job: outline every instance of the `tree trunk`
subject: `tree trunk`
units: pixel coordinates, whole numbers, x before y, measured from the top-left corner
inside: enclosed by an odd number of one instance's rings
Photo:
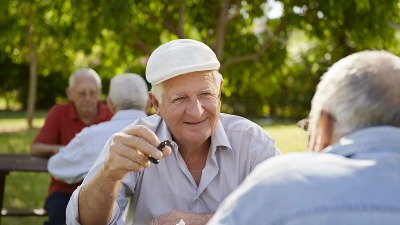
[[[29,48],[30,53],[29,54],[29,79],[28,105],[27,108],[27,118],[28,128],[32,128],[33,126],[33,120],[35,109],[36,98],[37,82],[37,69],[38,57],[34,43],[33,38],[33,16],[34,14],[31,7],[30,9],[29,22],[28,34]]]
[[[37,56],[35,53],[31,53],[31,56],[29,70],[29,90],[28,99],[27,116],[28,128],[32,128],[33,126],[33,120],[35,109],[36,98],[37,82]]]

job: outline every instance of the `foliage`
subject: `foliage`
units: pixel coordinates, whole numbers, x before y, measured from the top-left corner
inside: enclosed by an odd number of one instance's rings
[[[154,1],[134,0],[108,1],[104,0],[96,1],[91,0],[81,1],[66,0],[60,1],[36,0],[27,1],[5,0],[0,3],[0,28],[1,32],[0,55],[6,55],[12,58],[13,62],[23,65],[29,55],[29,45],[27,41],[29,16],[33,13],[34,41],[39,57],[38,71],[39,77],[38,90],[48,96],[54,96],[53,100],[62,98],[61,85],[72,71],[79,67],[93,67],[106,82],[115,74],[125,72],[144,74],[147,57],[159,45],[169,40],[179,38],[190,38],[202,41],[213,48],[221,62],[221,72],[224,76],[225,83],[222,95],[222,111],[247,116],[289,118],[300,118],[307,115],[313,93],[320,76],[337,60],[353,52],[368,49],[385,49],[399,55],[398,43],[399,11],[398,0],[375,1],[371,0],[256,0],[252,1],[236,0],[201,0],[189,1],[179,0]],[[274,6],[282,6],[282,14],[271,18],[269,13]]]
[[[27,87],[27,83],[25,77],[28,77],[28,69],[26,65],[19,65],[12,62],[9,57],[4,57],[4,59],[0,61],[0,94],[4,99],[6,103],[6,108],[10,110],[12,102],[18,101],[21,102],[27,96],[22,93]]]

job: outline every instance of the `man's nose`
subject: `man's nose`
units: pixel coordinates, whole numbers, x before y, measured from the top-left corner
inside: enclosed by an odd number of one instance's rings
[[[197,117],[201,117],[204,111],[203,105],[201,101],[198,100],[200,99],[195,98],[190,101],[190,106],[189,104],[186,110],[186,113],[192,116]]]

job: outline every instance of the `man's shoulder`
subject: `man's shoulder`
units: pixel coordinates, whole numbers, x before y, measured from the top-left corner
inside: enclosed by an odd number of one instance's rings
[[[68,110],[70,108],[72,103],[56,103],[58,104],[54,104],[50,109],[50,110],[54,110],[59,111]]]
[[[59,104],[54,104],[48,111],[47,115],[52,115],[54,117],[59,117],[61,116],[70,114],[72,109],[74,112],[74,108],[72,104],[73,103],[57,103]]]
[[[224,128],[250,128],[254,127],[258,129],[262,129],[259,125],[246,118],[240,116],[229,114],[221,113],[220,116],[220,120]]]
[[[81,131],[79,135],[82,136],[89,136],[104,135],[108,135],[110,136],[115,133],[120,131],[126,127],[129,126],[137,120],[142,118],[140,117],[132,116],[128,114],[126,115],[121,116],[121,112],[119,112],[113,116],[115,116],[119,117],[116,119],[112,118],[111,120],[98,123],[99,124],[94,124],[88,127],[86,127]]]
[[[129,126],[142,125],[147,127],[154,131],[156,130],[162,120],[163,119],[156,114],[154,114],[143,118],[141,118],[137,119],[136,121],[129,125]]]
[[[115,133],[115,132],[120,130],[126,126],[128,126],[132,121],[126,122],[128,121],[117,121],[109,120],[111,121],[107,121],[96,124],[94,124],[88,127],[86,127],[79,133],[82,134],[87,135],[106,134],[111,133],[109,134]]]
[[[353,160],[340,155],[328,153],[306,152],[293,152],[270,158],[259,164],[255,169],[251,179],[260,180],[269,180],[270,184],[281,185],[279,184],[286,185],[290,183],[302,183],[305,181],[316,181],[321,179],[325,179],[330,177],[335,179],[342,176],[347,176],[347,173],[351,171],[353,166],[359,168],[361,167]],[[341,168],[347,168],[347,170],[341,170]]]
[[[225,114],[221,113],[220,118],[221,123],[226,133],[240,133],[247,134],[253,136],[262,136],[267,135],[267,133],[262,127],[255,123],[250,120],[243,117],[229,114]]]

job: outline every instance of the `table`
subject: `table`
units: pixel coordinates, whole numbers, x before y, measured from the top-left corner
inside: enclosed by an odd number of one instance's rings
[[[0,209],[3,209],[3,205],[4,191],[6,181],[6,177],[11,171],[30,172],[48,172],[47,168],[48,158],[37,157],[29,155],[5,154],[0,154]],[[0,224],[1,222],[1,212],[0,214]]]

